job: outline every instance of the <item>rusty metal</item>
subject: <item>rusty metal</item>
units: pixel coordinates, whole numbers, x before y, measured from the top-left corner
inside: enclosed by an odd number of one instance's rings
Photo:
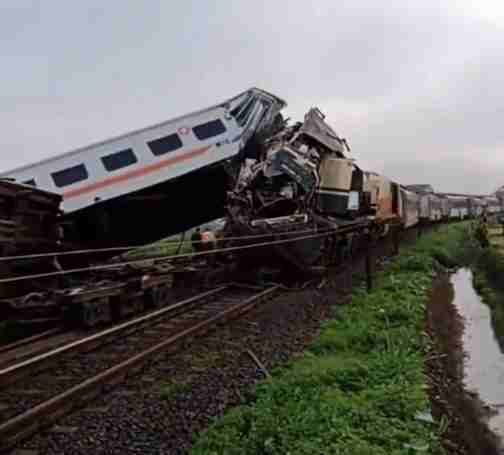
[[[107,384],[116,384],[138,369],[150,358],[169,348],[173,348],[183,340],[195,335],[207,332],[217,325],[235,318],[253,309],[260,301],[271,296],[278,291],[279,287],[274,286],[248,298],[233,306],[172,336],[134,356],[86,380],[64,392],[1,424],[0,425],[0,451],[6,451],[33,433],[53,424],[56,420],[74,409],[81,406],[101,393],[103,386]]]
[[[43,339],[59,333],[63,330],[60,328],[54,328],[29,337],[24,338],[15,342],[1,346],[0,347],[0,354],[7,352],[32,343]]]
[[[77,331],[66,331],[62,330],[54,334],[48,334],[48,336],[33,340],[31,343],[24,344],[7,351],[0,353],[0,370],[16,364],[18,364],[27,359],[29,359],[74,341],[82,337],[84,333]]]

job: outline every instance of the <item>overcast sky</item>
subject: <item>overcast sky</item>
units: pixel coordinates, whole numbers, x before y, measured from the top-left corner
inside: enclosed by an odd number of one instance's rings
[[[1,151],[0,172],[222,101],[254,85],[272,92],[289,102],[286,113],[297,121],[311,105],[320,107],[338,133],[348,139],[354,156],[362,167],[381,172],[403,183],[431,183],[440,191],[486,193],[504,184],[504,30],[504,2],[487,0],[384,0],[319,1],[243,0],[122,0],[48,1],[4,0],[0,1],[0,141]]]

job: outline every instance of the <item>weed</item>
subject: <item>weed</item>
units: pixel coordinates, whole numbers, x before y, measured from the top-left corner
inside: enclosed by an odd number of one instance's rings
[[[160,399],[167,401],[173,400],[176,396],[184,394],[191,390],[191,386],[189,383],[179,382],[171,382],[173,383],[168,383],[162,386],[160,390]]]

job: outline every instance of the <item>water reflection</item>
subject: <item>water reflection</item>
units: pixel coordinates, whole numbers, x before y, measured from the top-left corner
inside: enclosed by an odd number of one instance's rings
[[[466,388],[476,392],[485,403],[493,407],[498,412],[490,421],[490,427],[502,437],[504,436],[504,314],[502,307],[493,311],[484,303],[473,287],[472,272],[468,269],[461,269],[451,276],[450,281],[447,285],[453,288],[454,295],[453,302],[461,316],[464,318],[465,328],[463,336],[463,346],[467,357],[464,365],[465,381]]]

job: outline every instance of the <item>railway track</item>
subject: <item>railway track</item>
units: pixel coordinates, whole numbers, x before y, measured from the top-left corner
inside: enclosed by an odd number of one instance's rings
[[[51,425],[64,415],[84,405],[97,396],[106,391],[106,386],[116,384],[139,370],[158,353],[182,348],[188,341],[213,329],[218,325],[232,320],[249,311],[279,290],[277,286],[267,288],[232,284],[218,287],[111,328],[67,343],[9,366],[0,370],[0,452],[6,452],[27,437]]]
[[[10,366],[41,354],[73,341],[84,336],[84,332],[74,331],[67,331],[62,328],[55,328],[30,337],[24,338],[16,342],[6,345],[0,346],[0,371]]]
[[[14,342],[4,345],[0,345],[0,356],[7,352],[12,352],[22,347],[50,337],[59,334],[62,330],[59,328],[53,328],[29,337],[26,337]]]

